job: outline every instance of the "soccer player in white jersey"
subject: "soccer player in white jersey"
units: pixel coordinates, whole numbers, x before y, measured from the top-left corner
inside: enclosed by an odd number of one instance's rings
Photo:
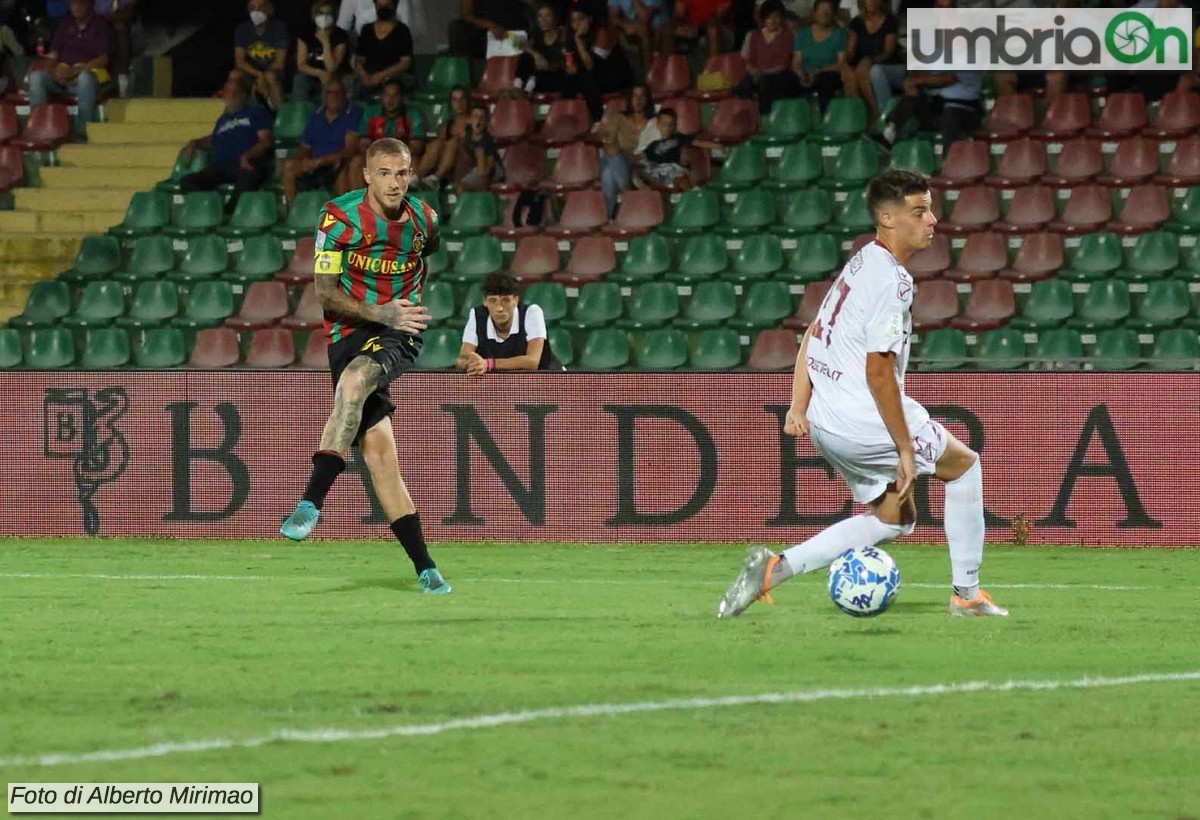
[[[846,549],[881,544],[911,533],[915,523],[914,480],[919,475],[933,475],[945,483],[944,525],[949,548],[953,589],[949,609],[951,616],[1007,616],[978,585],[985,534],[980,457],[953,436],[917,402],[904,394],[904,378],[909,354],[914,281],[903,265],[915,252],[930,245],[936,223],[926,178],[912,172],[890,169],[873,178],[867,190],[868,206],[876,221],[877,237],[849,260],[823,302],[799,349],[791,402],[783,431],[792,436],[810,436],[815,447],[846,481],[856,502],[867,505],[870,510],[832,525],[806,541],[776,554],[761,546],[749,549],[743,570],[729,588],[718,606],[718,617],[735,617],[789,577],[825,568]]]

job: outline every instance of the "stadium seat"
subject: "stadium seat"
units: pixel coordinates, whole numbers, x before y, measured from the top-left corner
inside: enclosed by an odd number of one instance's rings
[[[500,240],[495,237],[486,234],[467,237],[462,249],[455,256],[450,270],[442,276],[450,281],[462,283],[479,281],[488,274],[501,270],[504,266],[503,252]]]
[[[584,138],[592,126],[586,102],[581,99],[559,99],[552,102],[542,126],[530,139],[536,144],[550,146],[561,146]]]
[[[117,319],[118,324],[127,328],[140,329],[162,325],[179,315],[181,307],[178,288],[174,282],[161,280],[150,280],[137,283],[127,314]]]
[[[844,239],[873,230],[875,224],[874,217],[867,208],[866,199],[866,188],[848,193],[848,197],[837,210],[833,221],[826,227],[827,231]]]
[[[297,360],[292,331],[281,327],[269,327],[256,330],[251,334],[250,344],[247,349],[244,366],[254,368],[273,369],[291,366]]]
[[[1040,331],[1036,342],[1029,356],[1036,364],[1061,368],[1078,369],[1082,362],[1083,356],[1082,343],[1079,332],[1071,328],[1063,328],[1059,327]]]
[[[83,351],[80,361],[80,366],[85,369],[109,369],[122,367],[128,365],[132,356],[128,333],[124,328],[114,327],[98,327],[89,330],[86,334]]]
[[[552,237],[563,239],[575,239],[594,233],[608,222],[607,205],[601,191],[593,189],[569,191],[565,198],[563,209],[556,224],[545,227],[544,233]]]
[[[185,339],[181,329],[173,327],[158,327],[149,329],[142,333],[134,349],[134,360],[137,366],[147,368],[173,368],[183,364],[187,358]]]
[[[1074,300],[1070,283],[1060,278],[1052,278],[1034,282],[1021,311],[1010,322],[1013,326],[1036,330],[1060,326],[1074,314]]]
[[[1153,139],[1165,140],[1169,139],[1180,140],[1193,134],[1200,128],[1200,95],[1193,92],[1171,91],[1162,97],[1152,122],[1142,130],[1143,135]]]
[[[802,333],[814,321],[822,303],[833,283],[829,280],[815,282],[805,286],[800,303],[792,316],[784,320],[783,325],[792,330]]]
[[[1174,277],[1182,281],[1186,281],[1200,283],[1200,245],[1196,245],[1186,251],[1182,252],[1181,262],[1174,272]]]
[[[678,266],[667,273],[666,278],[672,281],[683,283],[691,283],[713,278],[727,269],[729,263],[724,241],[719,235],[712,233],[704,233],[688,237],[679,256]]]
[[[1091,125],[1091,107],[1086,94],[1072,92],[1057,94],[1047,108],[1040,124],[1030,132],[1036,138],[1048,141],[1063,141],[1082,134],[1083,130]]]
[[[308,336],[299,361],[295,366],[305,369],[320,370],[329,370],[328,351],[328,341],[326,335],[323,331],[314,331]]]
[[[124,290],[120,282],[109,280],[91,280],[84,286],[74,313],[61,321],[64,325],[71,328],[85,329],[89,327],[108,324],[125,313],[125,301]]]
[[[1127,197],[1123,199],[1120,212],[1116,219],[1108,223],[1108,229],[1124,235],[1133,235],[1159,229],[1171,216],[1171,206],[1165,189],[1153,184],[1143,184],[1131,189]]]
[[[467,287],[465,296],[459,304],[459,318],[466,320],[470,316],[474,307],[482,304],[484,298],[481,289],[481,285],[478,281]]]
[[[615,270],[617,265],[615,247],[612,238],[603,236],[586,236],[573,243],[565,272],[553,276],[556,281],[566,284],[576,285],[605,278]]]
[[[269,190],[244,192],[238,199],[228,223],[218,228],[219,235],[232,238],[238,238],[260,233],[270,229],[279,221],[279,213],[278,200],[275,193]],[[309,225],[311,230],[315,225],[315,221]]]
[[[919,361],[921,371],[944,371],[957,369],[963,367],[967,354],[965,334],[960,330],[949,328],[931,330],[920,338]]]
[[[770,112],[762,128],[752,139],[762,145],[780,145],[794,142],[801,139],[813,129],[813,110],[808,99],[799,97],[777,99],[773,101]]]
[[[224,219],[224,204],[220,193],[216,191],[194,191],[184,195],[184,202],[170,223],[161,229],[164,234],[174,237],[188,237],[208,232],[220,226]]]
[[[1194,186],[1200,183],[1200,136],[1194,135],[1180,140],[1176,143],[1175,148],[1171,153],[1166,169],[1154,177],[1154,182],[1160,185],[1177,188]]]
[[[109,229],[109,233],[119,237],[130,238],[140,237],[157,232],[166,226],[170,220],[170,201],[167,195],[158,191],[135,192],[131,198],[122,222]]]
[[[969,234],[956,262],[952,268],[944,272],[944,278],[957,282],[974,282],[993,278],[1008,266],[1007,245],[1004,235],[989,231]],[[913,276],[918,278],[911,265],[905,265]]]
[[[285,149],[293,148],[297,146],[306,127],[308,119],[314,109],[313,103],[306,101],[284,101],[276,113],[273,129],[273,136],[277,147]]]
[[[646,76],[646,82],[655,101],[662,101],[684,94],[691,86],[691,74],[686,55],[678,54],[665,55],[659,54],[654,57]]]
[[[1085,282],[1105,278],[1119,270],[1123,263],[1123,251],[1120,239],[1113,233],[1106,231],[1096,231],[1082,236],[1078,245],[1069,252],[1067,264],[1061,269],[1059,274],[1063,279],[1074,282]]]
[[[677,97],[662,102],[658,109],[670,109],[676,113],[677,121],[676,125],[678,133],[687,134],[698,134],[702,127],[702,118],[699,103],[694,99],[687,97]]]
[[[1048,224],[1049,230],[1066,235],[1078,235],[1101,230],[1112,218],[1112,204],[1109,190],[1096,184],[1086,184],[1072,189],[1060,217]]]
[[[737,311],[737,296],[732,282],[720,280],[698,282],[681,317],[675,323],[686,329],[697,330],[722,324],[733,318]]]
[[[710,371],[729,370],[741,365],[742,355],[740,340],[737,332],[728,328],[710,328],[697,333],[691,342],[688,363],[690,370]]]
[[[725,146],[734,146],[749,139],[758,129],[758,105],[752,100],[732,97],[719,101],[707,129],[700,134],[701,138]]]
[[[195,329],[222,326],[225,320],[232,316],[235,310],[233,289],[229,282],[216,280],[198,282],[188,298],[185,312],[174,322],[178,326]]]
[[[286,286],[282,282],[274,281],[252,282],[246,290],[239,312],[226,320],[226,326],[242,331],[258,330],[273,325],[288,315],[289,310]]]
[[[432,281],[426,280],[422,288],[421,303],[426,307],[430,314],[430,325],[437,325],[448,321],[456,316],[456,305],[454,287],[450,282],[440,279],[436,279]]]
[[[820,180],[824,172],[823,161],[819,144],[808,141],[800,141],[786,146],[773,173],[761,183],[764,187],[782,190],[794,191],[807,187]]]
[[[23,311],[20,315],[12,317],[8,322],[9,326],[23,329],[52,326],[71,312],[71,294],[69,286],[64,280],[37,281],[30,291]]]
[[[962,190],[955,201],[949,217],[941,221],[936,230],[954,235],[959,235],[988,229],[990,225],[1000,219],[999,201],[995,190],[983,185],[976,185]]]
[[[1133,317],[1126,322],[1126,326],[1146,330],[1159,330],[1175,326],[1189,315],[1190,297],[1187,283],[1179,280],[1168,279],[1151,282],[1142,298]]]
[[[160,277],[172,269],[175,263],[172,241],[168,236],[157,234],[141,237],[137,239],[127,262],[121,270],[113,272],[112,277],[124,281],[135,281]]]
[[[512,92],[514,80],[516,79],[516,67],[518,58],[514,56],[493,56],[486,60],[483,72],[478,83],[471,91],[472,100],[489,103],[496,103],[503,94]],[[438,104],[443,101],[437,100]]]
[[[1131,247],[1125,249],[1125,262],[1117,272],[1118,276],[1128,281],[1147,281],[1159,279],[1169,276],[1181,264],[1178,238],[1168,231],[1153,231],[1138,235]]]
[[[294,310],[281,320],[281,326],[290,330],[315,330],[323,326],[324,316],[323,308],[317,296],[314,283],[305,286]]]
[[[994,230],[1010,234],[1024,234],[1041,232],[1056,216],[1056,208],[1053,190],[1046,186],[1033,184],[1018,188],[1009,203],[1004,218],[993,224]]]
[[[556,240],[552,237],[544,234],[523,237],[518,241],[515,253],[508,269],[519,282],[526,283],[543,280],[559,271],[561,264]]]
[[[545,319],[548,323],[554,323],[566,317],[568,309],[566,293],[564,286],[554,282],[539,282],[531,285],[525,289],[521,297],[521,301],[526,304],[536,304],[541,308]]]
[[[209,152],[204,149],[195,149],[189,162],[186,158],[184,149],[180,149],[171,172],[169,176],[155,185],[155,190],[171,195],[181,192],[180,180],[187,175],[204,169],[208,163]]]
[[[937,188],[960,189],[981,183],[991,170],[989,144],[980,140],[960,140],[950,144],[942,158],[940,173],[929,180],[930,187]]]
[[[786,203],[782,211],[778,216],[778,222],[771,226],[771,231],[785,237],[799,237],[823,229],[834,221],[834,198],[830,192],[819,188],[808,188],[801,190],[796,190],[781,198]]]
[[[297,240],[290,267],[284,256],[281,240],[273,235],[266,234],[247,237],[232,271],[226,274],[226,278],[244,284],[268,279],[277,276],[292,284],[312,280],[314,257],[314,237],[306,236]]]
[[[582,285],[571,312],[571,318],[562,324],[572,330],[588,330],[609,325],[621,318],[624,308],[623,300],[619,286],[612,282],[596,282]]]
[[[1001,142],[1018,139],[1026,134],[1033,128],[1035,121],[1035,112],[1032,98],[1024,94],[1008,94],[996,98],[993,106],[983,124],[980,133],[983,138],[991,142]]]
[[[1019,368],[1027,362],[1024,335],[1018,328],[1005,327],[986,331],[980,335],[975,353],[979,369],[992,370],[1003,370]]]
[[[650,234],[642,236],[635,236],[629,242],[628,249],[622,258],[619,270],[614,276],[621,282],[631,284],[657,278],[666,273],[671,268],[671,253],[666,238],[660,234]]]
[[[930,245],[924,249],[918,251],[908,260],[905,267],[915,280],[919,282],[938,278],[952,267],[949,237],[945,234],[935,233]],[[986,234],[980,233],[971,236],[991,236],[994,234]]]
[[[787,329],[771,329],[760,332],[756,336],[747,361],[747,367],[752,370],[789,370],[794,368],[798,350],[798,345],[795,332]]]
[[[721,191],[742,191],[755,186],[765,178],[767,174],[765,151],[762,146],[753,142],[745,142],[730,149],[729,153],[717,176],[711,182],[709,186]]]
[[[787,283],[779,281],[756,281],[748,284],[737,318],[730,323],[737,329],[751,332],[778,326],[785,319],[792,314],[793,308],[791,297]]]
[[[183,283],[189,283],[211,278],[224,272],[228,267],[228,253],[225,239],[213,233],[191,237],[188,247],[177,267],[168,272],[167,276],[172,280]]]
[[[959,303],[955,283],[945,280],[933,280],[922,284],[917,290],[912,307],[912,318],[913,328],[919,332],[948,326],[959,311]]]
[[[832,235],[815,233],[798,236],[796,248],[792,252],[780,278],[795,284],[802,284],[825,279],[841,266],[840,250],[837,240]]]
[[[1195,370],[1200,362],[1200,338],[1194,330],[1183,328],[1175,328],[1156,334],[1152,353],[1147,365],[1153,370]],[[4,347],[0,343],[0,351]],[[4,357],[0,352],[0,360]]]
[[[71,130],[69,113],[66,105],[59,103],[42,103],[31,108],[28,118],[21,133],[8,142],[25,151],[47,152],[55,150],[69,139]]]
[[[422,334],[423,345],[415,363],[416,368],[424,370],[444,370],[453,368],[462,344],[462,329],[454,327],[431,328]]]
[[[1101,143],[1098,139],[1083,137],[1075,137],[1063,143],[1062,148],[1053,163],[1053,170],[1048,172],[1042,179],[1043,184],[1056,189],[1071,188],[1091,182],[1104,171],[1104,161]]]
[[[320,214],[325,202],[331,198],[329,192],[322,190],[299,192],[291,204],[286,217],[282,224],[275,226],[271,231],[277,236],[283,238],[295,238],[312,235],[315,231]]]
[[[997,328],[1009,320],[1015,313],[1015,297],[1012,283],[1006,280],[993,279],[989,280],[976,281],[973,285],[971,293],[963,312],[952,321],[952,326],[961,330],[976,332]]]
[[[420,90],[412,93],[411,98],[418,102],[432,105],[441,103],[447,99],[452,89],[456,86],[470,89],[473,85],[469,63],[466,57],[441,54],[435,57],[423,82]]]
[[[854,139],[868,131],[868,111],[865,103],[861,98],[835,97],[830,100],[824,115],[815,135],[821,141],[827,143],[841,143]]]
[[[0,145],[0,193],[5,193],[13,189],[24,185],[25,178],[23,150],[14,145]]]
[[[729,52],[710,56],[705,62],[701,74],[722,74],[730,83],[729,87],[706,90],[701,90],[693,87],[688,90],[688,96],[700,102],[711,103],[718,103],[730,97],[733,90],[745,75],[746,71],[745,61],[740,53]]]
[[[230,367],[238,364],[240,357],[238,334],[235,330],[223,327],[212,327],[199,330],[196,337],[188,363],[193,366],[204,368],[217,368]]]
[[[502,98],[496,104],[488,124],[488,132],[499,147],[510,146],[527,140],[533,132],[534,122],[534,114],[529,100],[523,99]]]
[[[1099,116],[1094,125],[1085,129],[1085,135],[1105,140],[1113,140],[1131,136],[1141,131],[1147,124],[1146,99],[1141,91],[1121,92],[1109,94]]]
[[[1004,189],[1019,188],[1036,183],[1047,171],[1047,152],[1045,143],[1027,138],[1021,138],[1007,144],[994,173],[985,177],[984,182],[989,186]]]
[[[1044,232],[1024,236],[1011,267],[1001,272],[999,277],[1016,282],[1029,282],[1047,278],[1056,274],[1064,263],[1062,237],[1057,234]]]
[[[464,191],[457,199],[449,221],[441,226],[443,237],[447,239],[462,239],[468,236],[479,234],[498,224],[500,220],[500,209],[498,200],[493,193],[485,191]]]
[[[744,236],[768,230],[777,218],[775,194],[767,189],[755,188],[739,193],[727,217],[716,227],[717,231],[728,237]]]
[[[0,369],[11,369],[21,365],[24,358],[20,334],[16,328],[0,327]]]
[[[1164,228],[1176,233],[1182,233],[1195,234],[1200,233],[1200,185],[1189,187],[1182,197],[1173,198],[1171,215],[1163,225]]]
[[[688,343],[686,335],[680,330],[673,328],[655,328],[646,331],[640,342],[635,348],[635,361],[637,369],[646,370],[674,370],[684,366],[688,359]]]
[[[545,149],[527,142],[519,142],[509,146],[505,152],[503,160],[504,173],[502,180],[492,183],[491,188],[494,192],[507,193],[536,189],[545,182]],[[595,156],[595,148],[591,150]]]
[[[630,360],[630,349],[628,337],[624,330],[612,327],[595,329],[588,333],[578,360],[579,369],[587,371],[605,371],[616,370],[628,365]]]
[[[938,171],[938,160],[933,143],[927,140],[918,138],[912,138],[899,141],[892,146],[889,165],[894,168],[914,171],[930,178]]]
[[[440,244],[438,249],[425,258],[426,271],[425,272],[425,281],[429,281],[431,277],[438,277],[450,268],[450,256],[445,244]]]
[[[744,239],[741,247],[735,252],[731,271],[726,278],[741,282],[746,282],[768,278],[777,274],[784,267],[784,255],[781,240],[776,234],[751,234]]]
[[[1137,333],[1129,328],[1114,328],[1099,332],[1090,358],[1092,365],[1096,370],[1109,371],[1129,370],[1141,364],[1141,351]]]
[[[718,224],[721,218],[719,198],[715,192],[701,188],[685,192],[672,210],[669,221],[659,226],[658,231],[668,236],[682,237],[710,230]]]
[[[1109,187],[1127,187],[1143,183],[1152,179],[1161,170],[1157,142],[1138,136],[1124,138],[1119,142],[1106,171],[1096,177],[1096,182]]]
[[[59,276],[66,281],[80,283],[93,279],[103,278],[111,274],[121,266],[121,247],[116,237],[102,234],[84,237],[75,258],[72,268]]]
[[[864,137],[850,141],[841,145],[830,171],[818,181],[819,185],[837,190],[848,190],[864,186],[878,173],[880,167],[879,150],[875,142]],[[966,143],[954,143],[955,146]]]
[[[663,326],[680,315],[680,303],[676,286],[669,282],[657,281],[645,283],[633,289],[628,306],[621,324],[626,328],[638,330]]]
[[[1083,330],[1098,330],[1118,325],[1131,315],[1132,307],[1128,286],[1125,282],[1115,279],[1105,279],[1091,283],[1078,309],[1069,321],[1070,326]]]
[[[656,228],[664,221],[663,195],[656,191],[631,189],[622,193],[615,219],[600,229],[603,234],[617,238],[626,238],[648,233]]]
[[[519,196],[510,194],[503,197],[499,200],[501,214],[499,223],[489,228],[488,232],[493,236],[506,240],[515,240],[525,236],[531,236],[542,232],[547,229],[541,225],[535,225],[523,224],[527,221],[518,211]],[[552,203],[545,206],[544,213],[544,220],[553,218],[554,208]],[[519,218],[521,225],[516,222]]]
[[[58,369],[67,367],[74,363],[76,356],[75,341],[70,331],[62,327],[46,327],[30,330],[28,338],[28,350],[25,359],[25,366],[35,370]]]
[[[7,143],[18,135],[19,129],[16,107],[14,104],[0,99],[0,145]]]

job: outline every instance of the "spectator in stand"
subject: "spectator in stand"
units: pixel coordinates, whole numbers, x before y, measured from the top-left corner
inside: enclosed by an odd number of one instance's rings
[[[609,0],[609,20],[621,39],[623,45],[630,53],[640,55],[643,70],[649,70],[655,52],[670,53],[674,52],[672,29],[671,0]]]
[[[94,11],[103,17],[109,24],[112,43],[111,52],[112,63],[111,70],[117,76],[120,97],[128,97],[128,85],[132,54],[131,45],[131,28],[136,18],[137,9],[136,0],[94,0]]]
[[[290,204],[300,190],[330,189],[336,196],[361,185],[361,176],[356,180],[349,179],[349,160],[358,151],[359,139],[356,130],[362,122],[362,110],[349,102],[343,84],[332,78],[323,87],[323,106],[310,115],[296,154],[286,160],[283,171],[283,184],[285,200]]]
[[[408,110],[405,104],[402,84],[396,79],[385,82],[381,95],[381,114],[367,120],[364,130],[365,136],[360,139],[358,152],[351,158],[347,178],[349,184],[358,187],[365,165],[365,152],[372,142],[385,138],[392,138],[402,141],[410,150],[411,166],[416,169],[424,148],[424,123],[419,109]]]
[[[760,114],[767,115],[776,99],[800,96],[801,90],[800,79],[792,69],[794,35],[784,26],[784,10],[780,0],[766,0],[761,11],[762,27],[747,33],[741,52],[746,64],[746,74],[734,90],[739,97],[752,98],[757,92]]]
[[[14,31],[5,23],[0,23],[0,94],[4,93],[9,86],[17,84],[17,78],[13,76],[13,63],[18,62],[14,58],[24,57],[25,52],[20,40]]]
[[[534,5],[534,0],[460,0],[459,18],[451,22],[448,33],[450,53],[475,58],[484,58],[487,54],[489,33],[495,41],[508,40],[510,31],[529,32],[529,15]]]
[[[482,376],[495,371],[529,371],[542,370],[563,371],[564,367],[550,349],[543,310],[536,303],[521,304],[516,279],[509,273],[500,271],[488,274],[481,284],[483,304],[473,308],[467,318],[456,368],[471,376]]]
[[[816,92],[820,109],[824,111],[829,101],[841,88],[848,38],[845,30],[838,26],[836,20],[837,6],[835,0],[816,0],[812,8],[812,23],[797,30],[794,37],[793,69],[798,76],[803,87]]]
[[[695,136],[677,132],[677,115],[673,109],[663,108],[658,111],[656,120],[658,137],[645,146],[643,160],[635,178],[643,185],[651,187],[676,187],[685,191],[693,187],[689,169],[683,164],[682,151],[689,146],[710,149],[721,147],[714,143],[696,140]]]
[[[308,36],[298,39],[296,56],[297,70],[293,83],[293,100],[302,101],[311,99],[317,89],[323,88],[325,82],[331,79],[342,79],[346,72],[349,35],[334,25],[334,17],[337,7],[334,0],[316,0],[312,7],[314,29]]]
[[[234,192],[227,206],[230,211],[242,193],[259,189],[271,174],[273,158],[272,118],[267,111],[253,102],[248,79],[238,71],[232,71],[223,89],[225,107],[209,136],[189,141],[183,148],[185,161],[190,163],[197,149],[209,150],[208,164],[201,170],[185,176],[179,181],[184,194],[192,191],[213,190],[222,184],[234,183]]]
[[[439,126],[434,138],[426,145],[418,167],[418,174],[427,187],[436,188],[440,187],[443,179],[453,178],[460,155],[461,144],[470,126],[471,116],[468,105],[469,101],[467,90],[456,85],[451,91],[449,97],[449,117]]]
[[[502,176],[501,159],[494,141],[488,131],[488,107],[481,103],[472,103],[470,113],[470,124],[462,141],[462,150],[465,155],[465,171],[458,179],[458,191],[471,190],[486,190],[492,181],[499,180]]]
[[[92,0],[71,0],[68,15],[59,23],[50,45],[50,52],[46,55],[51,65],[31,73],[29,77],[30,105],[38,105],[46,102],[52,93],[69,93],[76,96],[78,111],[76,131],[79,138],[86,138],[87,123],[93,119],[100,90],[110,83],[109,64],[109,34],[107,25],[103,18],[94,13]]]
[[[554,4],[551,0],[540,0],[537,9],[537,32],[528,39],[517,62],[514,86],[528,94],[536,92],[564,94],[568,84],[566,70],[566,54],[572,48],[566,32],[559,24]]]
[[[902,71],[905,63],[898,61],[899,19],[889,11],[887,0],[859,0],[860,13],[850,21],[846,63],[842,72],[844,91],[848,97],[863,97],[873,115],[877,115],[880,110],[872,89],[871,72],[875,65],[895,65]]]
[[[240,23],[234,32],[235,54],[235,68],[251,78],[254,92],[272,111],[277,110],[282,100],[283,77],[290,40],[285,24],[272,16],[273,6],[270,0],[248,0],[247,4],[250,20]]]
[[[702,28],[708,44],[709,57],[716,57],[722,50],[722,33],[731,26],[732,0],[675,0],[675,16],[679,24],[675,30],[677,36],[690,39],[698,38]]]
[[[890,145],[894,143],[899,129],[912,118],[916,118],[922,130],[937,131],[943,135],[945,145],[968,138],[979,124],[982,112],[981,93],[982,72],[910,72],[904,81],[904,96],[888,116],[882,138]]]
[[[376,21],[363,29],[359,36],[355,57],[355,70],[361,93],[372,95],[378,94],[387,80],[398,79],[408,88],[416,88],[416,81],[413,72],[413,41],[410,29],[403,23],[397,20],[395,0],[376,0]]]
[[[628,94],[624,112],[611,112],[606,110],[600,122],[602,143],[599,156],[600,180],[610,218],[615,217],[621,193],[630,186],[634,161],[645,150],[645,146],[659,137],[651,93],[647,85],[635,85]]]
[[[376,13],[375,0],[342,0],[341,6],[337,16],[337,26],[345,32],[359,34],[365,26],[376,21]],[[397,0],[396,9],[396,19],[402,22],[412,30],[414,24],[412,0]]]
[[[603,17],[598,25],[591,12],[582,6],[572,10],[570,17],[570,28],[575,58],[566,68],[569,84],[573,76],[575,87],[587,102],[593,122],[598,122],[603,115],[603,95],[626,92],[633,86],[634,78],[632,68],[611,27],[605,23]]]

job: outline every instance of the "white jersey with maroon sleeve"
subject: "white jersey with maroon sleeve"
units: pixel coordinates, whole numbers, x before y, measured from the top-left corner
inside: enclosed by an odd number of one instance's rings
[[[910,348],[911,310],[915,289],[912,277],[884,245],[874,240],[849,260],[819,309],[807,347],[807,371],[814,387],[807,415],[811,425],[849,440],[870,443],[892,441],[866,379],[866,361],[868,352],[895,353],[896,376],[909,432],[913,436],[930,420],[926,409],[904,394],[904,381]]]

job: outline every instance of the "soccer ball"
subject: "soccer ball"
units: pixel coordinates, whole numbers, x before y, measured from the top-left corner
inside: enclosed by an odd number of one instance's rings
[[[829,593],[832,600],[843,612],[856,617],[872,617],[883,613],[895,599],[900,583],[899,570],[890,555],[878,546],[848,549],[832,563],[829,570]]]

